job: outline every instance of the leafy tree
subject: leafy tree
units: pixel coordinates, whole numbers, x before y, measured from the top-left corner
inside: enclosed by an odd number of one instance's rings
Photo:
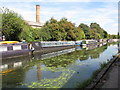
[[[23,29],[22,30],[22,31],[19,36],[20,40],[25,40],[29,42],[30,42],[35,40],[35,36],[32,35],[34,35],[33,30],[33,28],[27,25],[24,25]]]
[[[75,27],[73,23],[69,22],[66,23],[67,26],[65,28],[67,29],[65,29],[67,33],[66,41],[67,40],[76,40],[76,37],[74,33]]]
[[[79,25],[80,28],[84,31],[85,37],[86,39],[90,39],[91,35],[89,26],[87,26],[87,25],[82,23],[82,24]]]
[[[34,28],[32,31],[32,35],[33,33],[32,37],[33,35],[35,42],[37,40],[41,40],[41,36],[40,38],[41,34],[41,29],[39,28]]]
[[[69,30],[67,34],[67,36],[66,40],[76,40],[76,37],[72,30]]]
[[[103,29],[101,28],[99,24],[95,23],[91,23],[90,25],[91,37],[91,38],[98,39],[102,39],[107,38],[107,32]]]
[[[108,37],[108,33],[104,30],[103,32],[103,36],[104,38],[108,38],[107,35]]]
[[[120,39],[120,33],[118,31],[117,38]]]
[[[100,39],[101,37],[99,33],[96,33],[96,29],[90,29],[91,33],[90,31],[91,35],[91,37],[89,38],[94,39]]]
[[[59,22],[60,29],[62,37],[62,40],[75,40],[76,38],[75,33],[74,35],[75,25],[74,24],[68,21],[67,20],[66,18],[62,18]]]
[[[15,40],[22,41],[20,40],[25,39],[27,41],[33,41],[34,39],[34,37],[32,35],[32,31],[33,29],[28,25],[27,24],[22,18],[22,17],[13,11],[11,11],[8,9],[3,9],[2,16],[2,34],[5,35],[6,40]]]
[[[83,31],[80,27],[76,27],[76,30],[74,32],[76,36],[76,40],[80,40],[85,38],[85,35]]]
[[[50,31],[46,24],[41,28],[41,29],[40,33],[41,32],[40,36],[41,40],[45,41],[49,41],[51,38]]]
[[[22,29],[24,22],[18,14],[14,12],[9,10],[10,9],[5,9],[2,13],[2,34],[5,35],[7,41],[8,40],[19,40],[18,35],[19,37],[19,35],[22,31]]]
[[[45,23],[42,27],[43,28],[38,28],[34,29],[25,22],[20,15],[19,15],[13,11],[8,10],[10,9],[5,9],[1,14],[0,12],[0,16],[2,16],[2,34],[5,35],[7,41],[8,40],[18,40],[20,41],[24,39],[25,40],[29,42],[30,41],[51,41],[68,40],[78,40],[85,39],[83,38],[89,39],[112,38],[117,38],[116,35],[108,35],[108,34],[105,30],[101,28],[99,24],[95,23],[91,23],[90,26],[90,27],[85,24],[81,24],[77,27],[76,28],[75,24],[69,21],[65,18],[63,18],[59,21],[55,20],[57,19],[52,18]],[[1,31],[1,27],[0,29]]]
[[[59,23],[59,26],[61,34],[61,40],[66,40],[67,36],[67,32],[69,29],[69,27],[67,25],[68,22],[66,18],[62,18],[58,23]]]
[[[45,35],[43,35],[42,36],[43,40],[57,41],[61,39],[61,37],[59,29],[58,21],[56,19],[52,18],[50,20],[45,23],[45,25],[40,29],[42,30],[44,34],[47,33],[46,37]]]
[[[47,35],[43,36],[42,34],[43,40],[47,40],[48,42],[48,40],[52,41],[65,40],[75,40],[76,38],[75,33],[74,35],[74,31],[76,28],[74,24],[70,22],[68,22],[66,18],[63,18],[59,21],[55,20],[57,19],[51,18],[50,20],[46,22],[44,26],[41,28],[42,32],[47,32]]]
[[[117,39],[118,38],[117,35],[112,34],[114,35],[112,35],[108,34],[108,38],[111,39]]]

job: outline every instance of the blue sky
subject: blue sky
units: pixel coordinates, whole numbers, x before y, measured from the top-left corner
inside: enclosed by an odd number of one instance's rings
[[[16,12],[22,16],[24,20],[31,21],[35,21],[35,17],[36,9],[35,11],[36,6],[35,6],[36,4],[40,5],[40,14],[41,14],[40,18],[40,22],[44,23],[52,17],[53,17],[58,20],[59,20],[63,17],[65,17],[70,21],[76,24],[77,27],[80,23],[86,23],[84,24],[90,25],[90,23],[95,22],[99,24],[104,29],[109,33],[112,34],[117,34],[118,30],[118,4],[117,0],[109,0],[109,2],[106,0],[102,1],[98,0],[99,1],[94,0],[94,2],[90,0],[86,0],[85,2],[80,2],[77,0],[68,0],[70,1],[65,0],[62,3],[62,0],[57,0],[55,3],[53,0],[49,0],[49,2],[47,2],[43,0],[31,0],[31,2],[28,2],[24,1],[20,2],[19,0],[17,2],[13,0],[11,2],[4,0],[6,1],[2,2],[0,1],[1,6],[7,7],[8,8]]]

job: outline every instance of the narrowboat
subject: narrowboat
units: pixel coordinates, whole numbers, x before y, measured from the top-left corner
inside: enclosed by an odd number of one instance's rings
[[[82,46],[92,45],[96,45],[97,44],[97,40],[83,40],[81,43]]]
[[[78,41],[75,41],[75,45],[77,46],[81,45],[82,41],[82,40]]]
[[[0,58],[4,59],[7,58],[19,57],[20,56],[28,55],[31,53],[28,53],[32,51],[30,50],[27,43],[21,43],[17,41],[1,41],[0,44],[0,55],[2,55]]]

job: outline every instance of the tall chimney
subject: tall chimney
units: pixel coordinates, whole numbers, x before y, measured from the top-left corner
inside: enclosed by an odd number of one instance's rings
[[[39,23],[40,23],[40,6],[38,5],[36,5],[36,22]]]

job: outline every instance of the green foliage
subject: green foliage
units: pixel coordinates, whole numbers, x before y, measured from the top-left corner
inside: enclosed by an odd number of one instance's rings
[[[47,37],[45,34],[41,36],[43,39],[43,40],[48,41],[48,40],[52,41],[65,40],[79,40],[83,38],[85,38],[84,32],[82,31],[83,30],[77,27],[72,23],[66,20],[68,19],[64,18],[63,18],[59,21],[55,20],[57,19],[51,18],[50,20],[45,23],[45,24],[41,29],[43,33],[47,33]]]
[[[89,26],[87,26],[87,25],[82,23],[82,24],[79,25],[79,26],[84,32],[86,39],[90,39],[91,35],[91,34]]]
[[[120,39],[120,33],[118,31],[117,38],[118,39]]]
[[[66,35],[66,40],[76,40],[76,36],[75,35],[74,30],[76,30],[76,28],[74,24],[68,21],[67,20],[66,18],[62,18],[61,21],[63,24],[62,28],[66,31],[67,35],[66,33],[67,37]]]
[[[90,27],[85,24],[84,25],[83,23],[78,26],[83,29],[84,33],[85,33],[86,39],[102,39],[107,38],[107,34],[108,35],[106,31],[100,27],[100,25],[96,23],[92,23],[91,22]]]
[[[25,25],[20,35],[19,36],[20,40],[25,40],[29,42],[32,41],[34,41],[35,37],[34,35],[33,37],[34,32],[33,34],[33,29],[29,26]]]
[[[3,9],[2,16],[2,34],[5,35],[6,40],[15,40],[22,41],[20,40],[25,39],[27,41],[33,41],[34,39],[33,35],[32,32],[33,34],[33,29],[28,25],[26,23],[22,18],[22,17],[18,15],[18,14],[13,11],[8,10],[10,9],[5,9],[4,11]]]
[[[40,36],[44,39],[42,40],[48,41],[52,40],[50,41],[56,41],[60,40],[60,35],[59,26],[56,19],[51,18],[49,22],[48,20],[43,27],[41,29],[42,31],[40,32],[44,33]],[[44,35],[43,36],[43,34],[44,34]]]
[[[34,29],[25,22],[20,15],[19,15],[13,11],[11,11],[8,9],[4,9],[2,13],[0,14],[0,18],[2,15],[2,34],[5,35],[6,40],[16,40],[20,41],[24,39],[25,40],[29,42],[32,41],[57,41],[62,40],[60,41],[67,40],[73,40],[90,39],[102,39],[106,38],[109,39],[113,39],[120,38],[120,36],[118,35],[108,35],[108,34],[105,30],[101,28],[99,24],[95,23],[91,23],[90,26],[90,27],[85,24],[81,24],[77,27],[76,28],[75,24],[69,21],[65,18],[63,18],[59,21],[55,20],[57,19],[52,18],[44,24],[42,28],[38,28]]]
[[[22,32],[22,28],[24,24],[24,22],[18,14],[14,12],[9,10],[10,9],[5,9],[2,13],[2,34],[5,35],[6,39],[9,40],[19,40],[18,35]]]
[[[111,34],[113,35],[108,34],[108,38],[111,39],[117,39],[119,37],[117,35]]]
[[[103,31],[103,37],[105,38],[109,38],[107,37],[108,35],[108,34],[104,29]]]
[[[107,38],[107,32],[103,29],[101,28],[99,24],[95,23],[91,23],[90,27],[91,35],[92,37],[90,38],[97,39],[102,39]]]
[[[77,27],[75,33],[76,37],[76,41],[77,40],[85,39],[85,35],[83,30],[79,27]]]

